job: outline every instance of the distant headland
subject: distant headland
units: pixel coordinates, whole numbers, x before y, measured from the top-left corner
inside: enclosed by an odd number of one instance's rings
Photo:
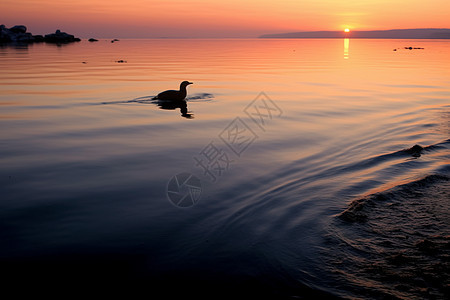
[[[80,41],[80,39],[73,36],[73,35],[57,30],[53,33],[45,35],[34,35],[28,32],[27,31],[27,27],[23,25],[17,25],[7,29],[5,25],[0,25],[0,43],[37,43],[41,42],[52,43],[59,43],[57,44],[76,42]]]
[[[352,31],[348,32],[340,31],[306,31],[275,34],[266,34],[259,37],[260,38],[358,38],[381,39],[450,39],[450,29],[442,28],[421,28],[419,29],[400,29],[384,30],[362,31]]]

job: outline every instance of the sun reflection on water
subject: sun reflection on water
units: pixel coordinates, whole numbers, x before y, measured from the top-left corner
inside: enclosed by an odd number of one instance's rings
[[[345,38],[344,41],[344,59],[348,59],[349,57],[349,38]]]

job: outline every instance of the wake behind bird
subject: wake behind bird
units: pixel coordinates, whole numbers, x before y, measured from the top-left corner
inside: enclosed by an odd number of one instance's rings
[[[151,96],[146,96],[135,98],[130,100],[110,101],[98,103],[103,105],[112,104],[131,104],[135,103],[146,104],[157,104],[163,101],[170,102],[170,100],[165,100],[155,99],[156,95],[149,95]],[[194,102],[208,102],[213,100],[214,99],[214,95],[209,93],[197,93],[185,98],[185,101]]]

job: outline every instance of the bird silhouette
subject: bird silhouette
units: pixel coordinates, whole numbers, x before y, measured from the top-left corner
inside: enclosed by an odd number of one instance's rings
[[[155,97],[152,99],[171,101],[182,101],[186,98],[187,92],[186,87],[191,84],[193,84],[192,82],[186,81],[182,81],[180,85],[180,89],[178,90],[170,90],[164,91],[160,93]]]

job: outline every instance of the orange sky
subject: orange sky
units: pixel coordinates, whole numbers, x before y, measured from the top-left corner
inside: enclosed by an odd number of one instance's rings
[[[396,28],[449,28],[450,0],[309,0],[305,1],[299,0],[194,0],[190,1],[174,0],[23,0],[2,0],[0,15],[0,22],[9,27],[18,24],[25,24],[33,34],[43,34],[52,32],[57,28],[80,37],[128,38],[151,37],[254,37],[267,33],[277,33],[308,30],[342,30],[346,27],[356,30],[389,29]]]

